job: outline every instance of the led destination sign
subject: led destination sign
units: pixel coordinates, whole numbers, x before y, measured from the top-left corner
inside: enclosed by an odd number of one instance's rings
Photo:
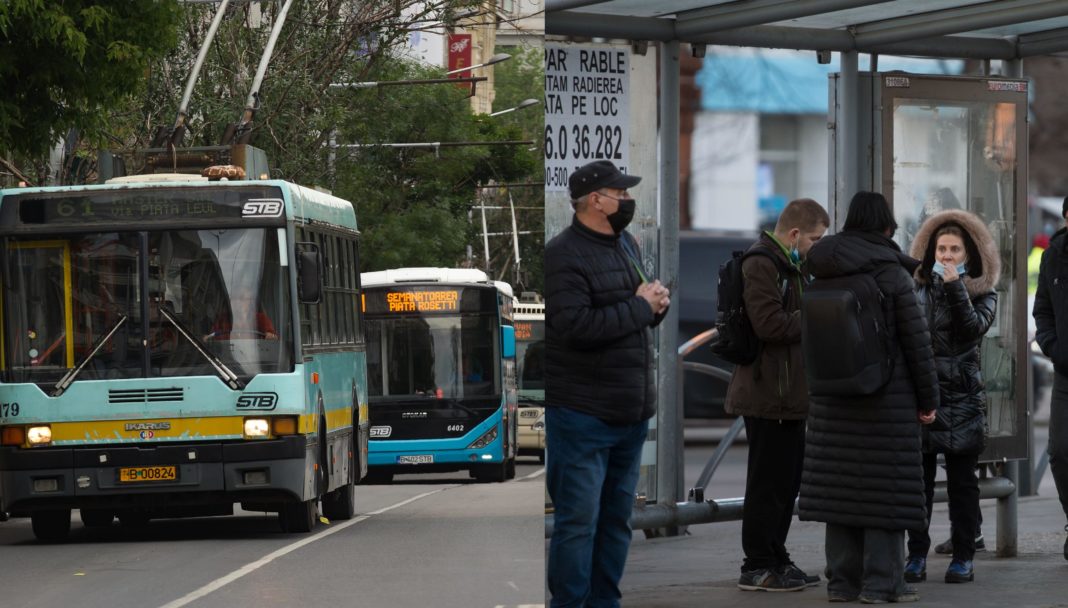
[[[389,292],[385,294],[389,312],[446,312],[459,310],[459,290],[440,290],[438,291],[421,291]]]
[[[105,190],[55,194],[37,193],[18,196],[17,205],[4,205],[3,224],[42,225],[103,224],[177,221],[194,223],[228,220],[279,218],[284,207],[279,189],[273,187],[256,186],[244,188],[160,188],[137,190]],[[17,220],[12,222],[10,207],[17,207]]]
[[[450,315],[475,313],[484,314],[498,314],[498,303],[496,289],[491,284],[484,287],[464,286],[440,286],[420,285],[405,286],[391,285],[364,288],[363,299],[364,312],[369,315],[381,316],[404,315]]]

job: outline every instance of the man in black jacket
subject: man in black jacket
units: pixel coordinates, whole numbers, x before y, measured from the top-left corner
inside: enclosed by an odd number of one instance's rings
[[[1053,363],[1055,372],[1052,390],[1048,448],[1050,469],[1053,476],[1063,510],[1068,518],[1068,307],[1068,241],[1068,228],[1062,227],[1051,239],[1048,247],[1042,255],[1033,313],[1036,324],[1036,339],[1042,351]],[[1068,196],[1062,204],[1062,215],[1068,221]],[[1064,558],[1068,561],[1068,538],[1063,549]]]
[[[546,427],[547,488],[554,505],[554,532],[550,543],[547,572],[552,607],[615,607],[621,596],[618,588],[632,535],[629,522],[638,476],[641,451],[656,402],[655,367],[651,328],[661,322],[670,302],[667,288],[647,278],[636,240],[624,230],[634,215],[635,203],[627,193],[641,178],[624,174],[609,161],[595,161],[576,170],[568,181],[575,214],[572,224],[545,246],[546,308]]]

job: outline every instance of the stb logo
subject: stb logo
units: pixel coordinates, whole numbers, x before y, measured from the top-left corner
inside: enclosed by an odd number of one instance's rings
[[[238,397],[236,407],[240,409],[271,410],[275,408],[278,396],[274,393],[247,393]]]
[[[459,53],[464,51],[471,42],[471,38],[465,38],[454,41],[450,46],[450,53]]]
[[[373,426],[370,430],[370,437],[375,438],[386,438],[390,437],[392,431],[391,426]]]
[[[242,209],[242,217],[277,217],[281,216],[284,206],[283,202],[278,199],[251,199],[244,203]]]

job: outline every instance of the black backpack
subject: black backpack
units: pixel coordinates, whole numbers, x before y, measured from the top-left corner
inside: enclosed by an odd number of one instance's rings
[[[835,396],[872,395],[882,390],[890,379],[893,369],[894,351],[887,321],[889,301],[880,290],[873,276],[867,272],[837,277],[816,279],[806,290],[802,298],[802,338],[803,358],[810,394]]]
[[[746,312],[743,296],[744,284],[742,269],[743,262],[748,258],[755,255],[765,256],[773,261],[780,276],[784,276],[786,272],[783,262],[771,252],[761,247],[756,247],[746,251],[734,251],[731,258],[720,266],[717,289],[718,293],[716,328],[718,332],[718,340],[710,344],[714,354],[725,361],[739,365],[749,365],[756,361],[761,349],[761,343],[754,331]]]

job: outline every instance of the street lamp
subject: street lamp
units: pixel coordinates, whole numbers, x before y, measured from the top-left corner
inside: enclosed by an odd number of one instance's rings
[[[502,62],[512,58],[511,54],[504,53],[500,53],[494,55],[484,63],[455,69],[445,72],[446,76],[487,66]]]
[[[466,77],[462,78],[450,78],[407,80],[381,81],[370,81],[346,83],[330,83],[329,88],[349,88],[358,89],[373,88],[385,86],[417,85],[428,84],[454,84],[460,82],[465,82],[474,83],[487,81],[488,77]]]
[[[540,103],[540,100],[529,98],[520,102],[517,106],[489,114],[490,117],[496,116],[523,109]]]

